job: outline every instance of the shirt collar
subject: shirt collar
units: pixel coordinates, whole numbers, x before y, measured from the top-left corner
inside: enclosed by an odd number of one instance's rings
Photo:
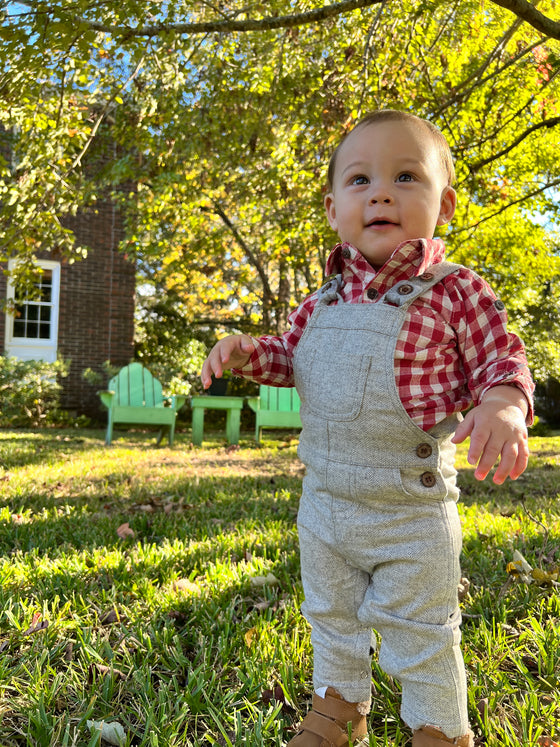
[[[377,272],[354,246],[346,242],[336,245],[327,260],[326,275],[352,273],[371,280],[375,279],[384,283],[393,278],[396,283],[399,279],[413,277],[423,273],[432,265],[443,261],[445,257],[445,245],[441,239],[415,239],[398,245],[392,255]]]

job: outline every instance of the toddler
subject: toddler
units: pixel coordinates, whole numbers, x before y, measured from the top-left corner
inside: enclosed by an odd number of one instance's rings
[[[314,697],[312,707],[288,747],[341,747],[348,744],[348,727],[353,744],[366,745],[371,692],[371,656],[375,647],[374,629],[380,634],[379,665],[402,684],[401,716],[413,732],[412,747],[473,746],[468,720],[465,670],[460,649],[460,612],[458,603],[461,539],[454,460],[455,445],[470,437],[468,458],[477,479],[484,479],[496,462],[495,484],[520,477],[528,462],[526,423],[531,423],[533,387],[521,341],[507,330],[504,306],[481,278],[467,268],[445,261],[443,241],[433,238],[436,227],[452,220],[456,205],[453,162],[447,140],[433,124],[404,112],[381,109],[358,123],[335,150],[329,166],[325,212],[340,241],[328,259],[327,272],[334,276],[322,289],[308,297],[290,317],[291,327],[282,337],[235,335],[220,340],[211,351],[200,374],[205,389],[228,368],[259,383],[297,387],[301,400],[302,427],[298,453],[306,468],[298,519],[304,601],[302,610],[312,628]]]

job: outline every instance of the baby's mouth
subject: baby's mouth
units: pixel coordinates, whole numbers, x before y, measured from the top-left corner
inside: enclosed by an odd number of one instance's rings
[[[394,222],[387,219],[374,219],[376,220],[370,221],[367,225],[367,227],[381,227],[379,228],[396,225]]]

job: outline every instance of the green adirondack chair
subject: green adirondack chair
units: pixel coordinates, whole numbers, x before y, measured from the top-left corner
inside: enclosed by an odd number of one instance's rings
[[[169,439],[169,445],[173,444],[177,412],[187,399],[182,395],[163,396],[161,383],[141,363],[135,362],[121,369],[118,374],[109,381],[108,390],[98,392],[103,404],[108,410],[108,421],[105,442],[109,446],[112,441],[113,428],[114,424],[133,425],[160,426],[157,441],[158,445],[165,435]]]
[[[247,402],[249,406],[256,414],[256,422],[255,439],[259,444],[263,428],[279,429],[284,428],[301,428],[301,421],[299,413],[300,405],[300,398],[295,388],[260,385],[259,397],[249,398]]]

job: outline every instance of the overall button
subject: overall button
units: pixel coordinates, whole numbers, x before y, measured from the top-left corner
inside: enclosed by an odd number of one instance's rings
[[[369,288],[366,292],[367,297],[371,300],[372,300],[376,299],[379,294],[378,290],[374,288]]]
[[[406,283],[402,285],[397,289],[397,290],[400,295],[408,295],[413,292],[414,288],[411,284]]]
[[[423,459],[427,458],[431,456],[433,452],[432,446],[428,443],[422,443],[417,446],[416,451],[417,456]]]
[[[434,276],[433,273],[429,272],[425,272],[419,276],[419,279],[426,281],[432,280]]]
[[[424,472],[421,476],[421,482],[424,486],[429,488],[435,486],[437,479],[433,472]]]
[[[351,257],[351,252],[349,248],[347,247],[345,247],[342,251],[341,253],[343,258],[348,259]]]

